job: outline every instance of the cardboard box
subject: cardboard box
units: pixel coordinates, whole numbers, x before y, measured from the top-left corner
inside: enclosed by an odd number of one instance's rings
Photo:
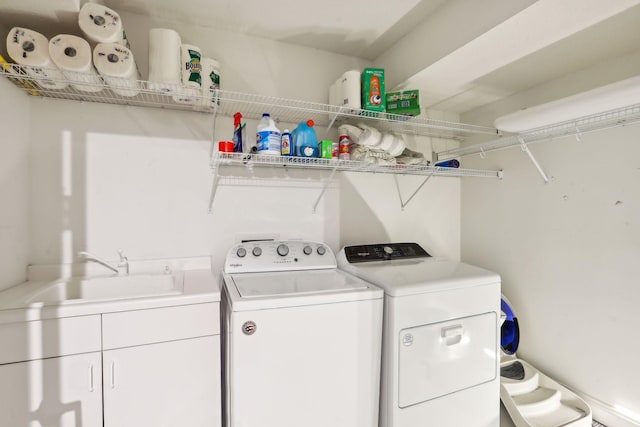
[[[365,110],[382,112],[386,111],[385,83],[384,69],[378,68],[364,68],[361,78],[361,83],[362,109]]]
[[[419,90],[409,90],[405,91],[386,93],[386,103],[387,113],[410,116],[416,116],[420,115]]]

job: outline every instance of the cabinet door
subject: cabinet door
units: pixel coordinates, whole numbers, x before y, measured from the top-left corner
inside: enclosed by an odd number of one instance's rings
[[[0,365],[0,426],[23,427],[102,427],[102,400],[101,357],[99,352],[44,359],[4,365]]]
[[[104,427],[138,427],[143,426],[166,427],[217,427],[221,425],[220,348],[218,335],[104,351],[103,361],[104,377]]]

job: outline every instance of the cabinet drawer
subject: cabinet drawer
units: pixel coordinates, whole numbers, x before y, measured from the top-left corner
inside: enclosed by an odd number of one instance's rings
[[[0,364],[17,362],[91,352],[101,351],[101,332],[100,315],[85,316],[1,324],[0,328]]]
[[[219,302],[152,309],[107,314],[103,314],[103,350],[183,339],[211,335],[218,335],[220,329]]]

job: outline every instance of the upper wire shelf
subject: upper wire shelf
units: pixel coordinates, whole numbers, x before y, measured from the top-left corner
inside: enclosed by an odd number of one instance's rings
[[[295,124],[312,118],[318,126],[330,126],[334,121],[343,122],[368,122],[381,130],[409,134],[460,140],[472,134],[498,135],[498,131],[494,128],[420,117],[409,117],[400,115],[345,108],[326,104],[223,90],[217,90],[214,94],[204,91],[187,90],[180,85],[171,85],[163,84],[164,90],[157,89],[152,82],[140,80],[135,81],[119,78],[109,78],[108,84],[100,77],[93,74],[82,73],[4,63],[0,69],[2,74],[30,95],[90,102],[148,107],[153,107],[209,113],[232,117],[235,112],[241,112],[246,119],[260,119],[263,113],[268,112],[276,122],[290,123]]]
[[[212,168],[218,168],[222,166],[269,167],[281,167],[285,169],[300,169],[333,170],[347,172],[359,172],[404,175],[455,177],[469,177],[502,178],[502,171],[439,167],[435,166],[398,164],[392,165],[383,165],[361,161],[319,158],[285,157],[273,155],[246,153],[236,153],[214,152],[212,158]]]
[[[596,131],[640,122],[640,103],[625,107],[583,117],[535,129],[518,134],[507,136],[491,141],[440,152],[437,154],[438,160],[442,160],[474,154],[483,154],[487,152],[524,144],[535,143],[562,137],[573,136],[580,139],[580,135]]]

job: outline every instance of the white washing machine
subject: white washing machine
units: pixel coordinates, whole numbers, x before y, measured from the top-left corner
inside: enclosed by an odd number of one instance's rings
[[[228,252],[224,269],[224,284],[222,297],[225,395],[224,411],[225,425],[231,427],[370,427],[378,425],[378,415],[383,299],[383,291],[363,280],[337,269],[335,256],[329,247],[321,243],[298,241],[260,241],[236,245]]]
[[[394,243],[343,247],[338,256],[339,267],[385,289],[380,415],[380,427],[420,427],[427,426],[448,427],[472,427],[499,426],[500,383],[499,378],[499,324],[501,293],[499,275],[471,265],[433,258],[417,243]]]

